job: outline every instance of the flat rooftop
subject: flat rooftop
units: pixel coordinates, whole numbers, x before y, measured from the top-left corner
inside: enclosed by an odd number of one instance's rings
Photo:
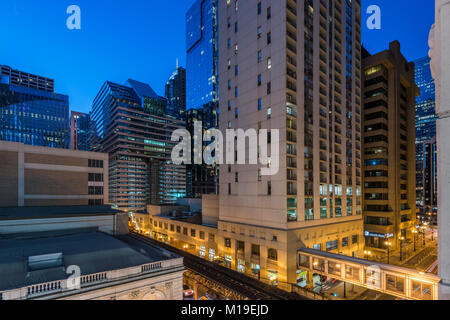
[[[106,205],[107,206],[55,206],[33,207],[0,207],[0,220],[23,219],[37,219],[50,218],[65,217],[98,215],[111,215],[123,212]]]
[[[108,271],[134,267],[154,262],[179,258],[177,255],[158,247],[144,244],[125,235],[119,239],[106,234],[90,230],[80,231],[64,234],[60,232],[41,234],[28,234],[18,235],[13,239],[0,239],[0,291],[4,291],[42,283],[67,279],[68,275],[65,271],[68,266],[75,265],[80,267],[82,275],[93,274]],[[28,267],[28,258],[32,257],[62,253],[62,264],[50,268],[33,271]]]

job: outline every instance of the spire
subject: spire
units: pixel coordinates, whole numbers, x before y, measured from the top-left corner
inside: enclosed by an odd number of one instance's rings
[[[179,65],[179,61],[177,57],[176,62],[176,67],[178,70]]]

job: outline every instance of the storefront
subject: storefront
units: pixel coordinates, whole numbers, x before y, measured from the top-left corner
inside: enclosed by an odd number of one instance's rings
[[[268,279],[271,285],[276,286],[278,285],[278,273],[279,272],[275,271],[268,270]]]

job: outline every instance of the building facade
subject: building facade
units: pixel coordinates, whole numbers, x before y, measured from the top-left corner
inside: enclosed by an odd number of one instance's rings
[[[205,104],[217,101],[219,96],[218,89],[218,20],[218,0],[196,0],[186,14],[186,47],[187,53],[186,57],[187,65],[186,64],[187,109],[196,108],[200,108]]]
[[[219,176],[218,165],[194,164],[187,165],[186,179],[187,183],[186,186],[187,188],[186,193],[188,198],[200,198],[206,194],[219,194],[219,187],[218,182]],[[201,108],[186,110],[185,114],[186,122],[186,128],[190,133],[192,139],[191,143],[192,149],[192,159],[194,159],[194,153],[199,151],[195,147],[194,143],[195,131],[195,123],[201,122],[202,126],[202,136],[208,130],[212,128],[218,128],[218,119],[219,117],[216,102],[212,102],[207,104],[206,104]],[[203,147],[205,147],[205,143],[203,143]]]
[[[90,114],[92,127],[91,142],[91,147],[93,151],[105,152],[109,154],[109,169],[110,203],[115,204],[120,209],[126,211],[134,211],[145,210],[147,204],[162,204],[175,202],[179,198],[184,198],[186,193],[186,179],[185,166],[179,166],[172,163],[171,158],[171,152],[175,143],[171,141],[171,135],[177,129],[184,128],[184,121],[177,117],[177,113],[168,111],[167,100],[158,96],[149,85],[129,79],[126,85],[120,85],[109,82],[104,84],[94,101],[92,110]]]
[[[421,147],[423,151],[423,158],[421,171],[423,172],[421,184],[423,187],[422,197],[420,201],[421,205],[421,215],[424,222],[429,222],[436,226],[437,222],[438,206],[437,200],[438,194],[437,185],[438,187],[437,150],[436,137],[430,140],[423,143]]]
[[[419,92],[415,82],[414,63],[407,62],[401,53],[399,42],[391,42],[388,50],[363,58],[363,81],[364,103],[363,119],[364,137],[364,210],[366,247],[377,251],[387,251],[386,243],[387,239],[392,244],[391,249],[397,249],[405,242],[412,242],[416,219],[415,154],[415,100]]]
[[[89,140],[90,134],[90,119],[89,114],[82,113],[73,111],[71,111],[70,124],[70,149],[73,150],[90,151],[90,144]]]
[[[54,80],[13,69],[7,66],[0,65],[0,140],[7,141],[24,143],[30,145],[60,148],[69,148],[69,98],[65,95],[54,93]]]
[[[187,109],[186,116],[187,128],[194,137],[193,121],[202,121],[204,132],[209,129],[218,127],[219,72],[218,42],[219,38],[218,21],[218,0],[197,0],[187,12],[186,19],[187,81],[186,85],[187,91]],[[212,166],[194,164],[187,166],[187,193],[189,197],[201,198],[202,194],[218,193],[219,185],[219,180],[218,166]]]
[[[43,206],[70,206],[89,205],[96,206],[108,203],[108,158],[107,154],[68,150],[55,148],[32,146],[19,143],[0,141],[0,154],[3,162],[0,171],[2,178],[0,185],[0,207]]]
[[[415,61],[415,75],[416,83],[420,90],[420,95],[416,99],[416,174],[417,204],[418,208],[423,211],[425,205],[423,201],[424,197],[424,189],[425,187],[423,183],[424,179],[424,144],[436,137],[436,123],[437,117],[435,109],[435,85],[431,74],[430,59],[428,56]]]
[[[316,0],[294,1],[253,1],[219,1],[220,129],[279,129],[280,154],[271,154],[270,158],[279,157],[279,172],[272,176],[261,176],[259,165],[222,165],[220,169],[220,186],[218,231],[224,242],[219,244],[219,249],[237,270],[260,270],[261,278],[272,281],[296,283],[302,272],[297,266],[297,249],[307,247],[358,257],[363,249],[361,146],[361,1],[322,1]]]

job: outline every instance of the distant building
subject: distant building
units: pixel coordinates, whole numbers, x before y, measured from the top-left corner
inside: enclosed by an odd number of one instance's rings
[[[416,186],[417,204],[420,209],[423,209],[424,189],[424,174],[423,170],[424,166],[424,151],[423,147],[426,142],[432,140],[436,135],[436,123],[437,117],[435,109],[436,105],[435,98],[436,93],[434,81],[431,74],[430,61],[430,57],[425,57],[415,61],[415,75],[416,83],[420,90],[420,96],[416,98]]]
[[[90,118],[89,114],[72,111],[71,113],[70,128],[70,149],[75,150],[90,151],[90,145],[89,141],[90,131]]]
[[[60,148],[69,148],[69,98],[65,95],[54,93],[54,80],[13,69],[7,66],[0,65],[0,140],[15,142],[19,142],[31,145]]]
[[[0,141],[0,157],[2,161],[0,168],[0,207],[41,206],[53,206],[102,205],[108,203],[108,154],[86,152],[26,145],[19,143]]]
[[[48,300],[181,300],[184,267],[182,258],[156,246],[148,245],[128,236],[128,217],[119,211],[107,207],[77,206],[60,207],[0,208],[0,268],[2,272],[0,279],[0,300],[27,300],[31,299]]]
[[[167,99],[169,105],[175,106],[182,110],[186,110],[186,69],[177,66],[176,70],[173,73],[167,82],[165,88],[165,96]]]
[[[390,43],[389,49],[363,59],[363,87],[364,101],[363,118],[364,140],[363,148],[364,160],[363,166],[364,182],[364,208],[363,208],[366,248],[370,248],[383,256],[387,248],[385,244],[387,238],[392,244],[391,249],[397,249],[401,244],[401,236],[407,242],[411,242],[414,236],[412,232],[415,227],[416,218],[415,169],[415,100],[418,94],[418,89],[415,83],[414,64],[406,60],[401,53],[399,43],[395,41]]]
[[[185,166],[174,165],[171,160],[171,152],[175,143],[171,141],[171,134],[177,129],[184,128],[185,122],[179,117],[179,113],[168,104],[166,99],[157,95],[149,85],[133,80],[128,80],[125,86],[109,82],[105,82],[94,101],[91,113],[91,150],[108,153],[110,160],[109,165],[110,203],[117,205],[119,209],[130,212],[144,210],[148,204],[163,204],[172,203],[186,195],[186,171]]]
[[[420,201],[421,206],[420,211],[421,215],[434,224],[437,224],[438,204],[437,200],[438,196],[438,186],[437,155],[436,137],[423,143],[421,147],[423,151],[423,159],[421,162],[422,166],[421,170],[422,174],[422,179],[421,184],[423,187],[422,197]]]

